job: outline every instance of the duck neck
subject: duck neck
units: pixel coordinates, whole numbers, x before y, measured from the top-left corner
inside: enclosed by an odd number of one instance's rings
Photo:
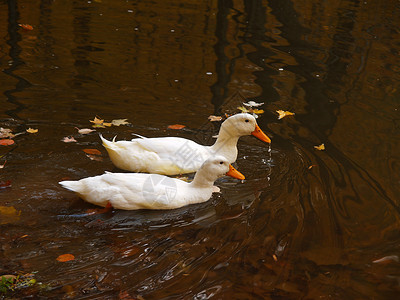
[[[203,169],[201,169],[197,171],[193,180],[191,183],[192,186],[196,187],[209,188],[207,187],[212,188],[213,185],[215,180],[217,179],[217,176],[214,175],[214,176],[205,170]]]
[[[211,145],[211,150],[216,154],[221,155],[227,158],[229,161],[231,163],[236,160],[237,154],[237,144],[239,137],[231,132],[228,131],[221,127],[218,137],[214,145],[212,147]]]

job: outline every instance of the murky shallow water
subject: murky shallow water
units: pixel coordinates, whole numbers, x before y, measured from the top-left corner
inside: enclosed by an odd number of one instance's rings
[[[186,1],[10,1],[0,2],[0,60],[2,68],[0,75],[0,126],[20,133],[29,127],[40,129],[38,133],[17,135],[14,146],[0,146],[0,165],[7,161],[0,173],[0,181],[11,180],[12,188],[0,189],[0,207],[15,207],[18,216],[0,215],[0,274],[31,273],[46,287],[41,290],[38,285],[15,292],[18,296],[39,295],[44,298],[108,299],[121,298],[167,299],[250,298],[319,299],[392,298],[400,292],[399,244],[399,78],[399,34],[400,4],[396,1],[365,2],[345,1],[207,1],[197,4]],[[123,139],[131,138],[133,133],[149,136],[177,135],[209,143],[218,126],[207,122],[208,115],[234,112],[241,101],[237,92],[252,100],[265,103],[261,108],[266,111],[258,120],[260,127],[273,138],[272,149],[252,137],[240,138],[237,166],[248,179],[243,183],[220,179],[221,193],[205,203],[170,211],[115,211],[93,216],[83,216],[92,207],[58,185],[63,178],[77,179],[100,174],[107,170],[116,171],[99,142],[98,132]],[[96,114],[107,120],[127,118],[132,125],[106,128],[85,136],[79,135],[74,127],[87,128]],[[103,161],[91,161],[83,151],[86,147],[102,150]],[[75,254],[75,260],[60,264],[55,258],[64,253]],[[277,120],[277,109],[295,112],[295,116]],[[175,123],[187,125],[183,131],[166,130],[167,126]],[[25,31],[18,27],[18,23],[30,23],[35,30]],[[64,136],[75,136],[77,143],[61,143]],[[326,151],[316,151],[313,146],[325,143]]]

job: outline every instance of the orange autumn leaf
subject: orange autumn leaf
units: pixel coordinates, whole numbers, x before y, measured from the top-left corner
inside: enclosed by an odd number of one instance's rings
[[[100,151],[96,149],[83,149],[84,152],[88,154],[95,155],[102,155]]]
[[[14,140],[8,139],[0,139],[0,145],[6,146],[11,145],[15,143]]]
[[[28,24],[18,24],[19,26],[25,30],[30,30],[28,31],[33,30],[33,26]]]
[[[182,129],[186,127],[187,126],[179,124],[175,124],[173,125],[169,125],[168,128],[171,129],[178,130]]]
[[[71,254],[63,254],[57,257],[57,261],[61,262],[65,262],[70,261],[75,259],[75,256]]]

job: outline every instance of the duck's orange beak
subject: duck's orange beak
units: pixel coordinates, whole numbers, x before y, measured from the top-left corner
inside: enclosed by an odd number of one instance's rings
[[[229,165],[229,171],[225,174],[228,176],[230,176],[237,179],[244,180],[245,178],[245,176],[238,171],[231,165]]]
[[[256,124],[255,129],[251,134],[261,140],[268,143],[271,143],[271,141],[269,137],[262,131],[258,125],[259,124]]]

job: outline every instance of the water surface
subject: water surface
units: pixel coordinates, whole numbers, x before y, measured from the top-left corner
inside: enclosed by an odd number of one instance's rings
[[[40,130],[35,134],[24,133],[15,137],[15,146],[0,146],[0,174],[0,182],[11,181],[12,187],[0,189],[0,207],[15,207],[17,213],[11,216],[0,215],[0,274],[33,273],[45,288],[33,287],[16,291],[19,297],[31,295],[50,298],[99,299],[137,298],[152,299],[322,299],[393,299],[400,291],[399,243],[400,215],[399,99],[400,5],[398,1],[293,1],[287,0],[255,1],[118,1],[104,0],[82,1],[9,1],[0,1],[0,127],[12,129],[14,133],[24,132],[29,127]],[[90,216],[83,215],[93,207],[57,184],[65,178],[76,179],[116,171],[100,143],[98,132],[108,138],[131,139],[133,133],[149,136],[179,136],[210,144],[220,125],[207,122],[207,116],[237,112],[243,98],[264,103],[258,124],[272,139],[271,148],[252,137],[240,138],[237,167],[247,178],[244,183],[224,179],[217,182],[222,191],[207,202],[170,211],[116,211]],[[107,120],[127,118],[131,125],[99,129],[88,135],[80,135],[75,128],[90,128],[96,115]],[[102,152],[102,161],[90,160],[82,150],[94,147]],[[76,260],[60,263],[55,258],[64,253],[72,253]],[[294,111],[294,116],[278,120],[276,110]],[[187,127],[180,131],[166,129],[169,124],[183,124]],[[64,136],[73,136],[78,143],[62,143]],[[34,29],[26,32],[19,25],[32,24]],[[326,151],[318,151],[313,147],[323,143]]]

